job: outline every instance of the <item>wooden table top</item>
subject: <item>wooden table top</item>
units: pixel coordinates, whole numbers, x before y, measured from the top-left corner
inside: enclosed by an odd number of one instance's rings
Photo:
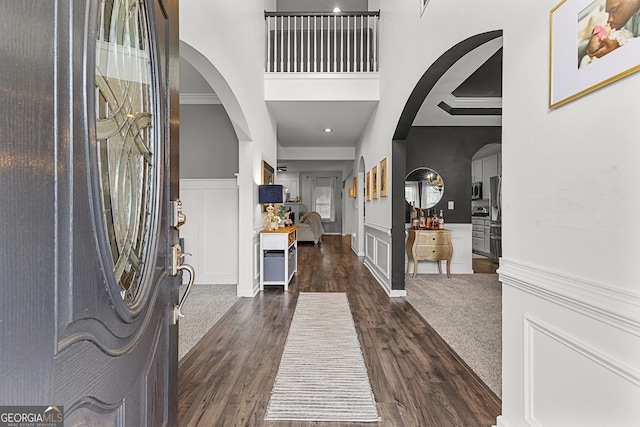
[[[278,229],[274,230],[270,230],[264,229],[259,232],[264,233],[288,233],[298,228],[298,226],[296,225],[291,225],[293,226],[283,227],[279,227]]]

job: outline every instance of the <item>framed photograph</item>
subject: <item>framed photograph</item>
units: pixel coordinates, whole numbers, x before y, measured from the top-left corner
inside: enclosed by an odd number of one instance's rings
[[[274,182],[274,171],[273,167],[263,160],[262,163],[262,180],[261,185],[268,184],[273,184]]]
[[[388,166],[388,158],[385,157],[380,163],[380,197],[388,197],[388,172],[387,174]]]
[[[378,196],[378,167],[376,164],[372,169],[371,174],[371,178],[372,184],[371,182],[372,190],[372,198],[377,200]]]
[[[367,201],[371,200],[371,182],[370,175],[371,175],[370,171],[367,171],[365,181],[366,179],[366,199]]]
[[[606,0],[563,0],[550,11],[550,65],[549,108],[556,108],[640,70],[640,41],[638,37],[639,27],[631,28],[633,16],[638,13],[636,0],[618,0],[618,10],[624,9],[630,13],[619,12],[615,14],[606,10]],[[611,15],[611,23],[606,19]]]
[[[420,16],[422,16],[429,2],[429,0],[419,0],[420,4]]]

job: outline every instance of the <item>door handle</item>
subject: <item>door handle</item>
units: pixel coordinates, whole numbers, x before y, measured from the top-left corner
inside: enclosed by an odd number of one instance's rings
[[[176,244],[171,247],[171,255],[172,261],[171,272],[172,276],[176,276],[183,271],[187,271],[190,276],[187,286],[183,295],[176,306],[174,307],[172,315],[171,324],[177,324],[178,319],[181,317],[185,317],[181,310],[190,292],[192,286],[195,280],[195,270],[191,265],[183,263],[183,258],[185,254],[181,253],[181,248],[179,244]]]

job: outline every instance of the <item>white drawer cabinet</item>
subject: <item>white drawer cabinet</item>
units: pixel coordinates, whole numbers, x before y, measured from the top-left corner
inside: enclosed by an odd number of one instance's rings
[[[285,291],[288,290],[288,284],[297,270],[297,243],[296,232],[297,226],[292,226],[270,231],[264,230],[260,233],[260,289],[263,290],[265,285],[280,285],[284,286]]]

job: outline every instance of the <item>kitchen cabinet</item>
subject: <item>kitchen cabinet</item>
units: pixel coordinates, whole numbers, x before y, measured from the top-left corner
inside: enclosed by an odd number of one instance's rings
[[[479,182],[483,180],[483,163],[482,158],[471,161],[473,162],[472,163],[472,174],[471,172],[472,177],[471,181],[474,182]]]
[[[275,183],[283,186],[289,190],[289,199],[293,200],[300,195],[298,186],[299,178],[298,174],[290,174],[282,173],[276,176]]]
[[[475,253],[486,256],[490,256],[490,219],[487,217],[472,217],[472,252]]]
[[[490,178],[498,175],[498,153],[490,156],[482,158],[482,171],[483,193],[483,199],[489,200],[490,196]]]

